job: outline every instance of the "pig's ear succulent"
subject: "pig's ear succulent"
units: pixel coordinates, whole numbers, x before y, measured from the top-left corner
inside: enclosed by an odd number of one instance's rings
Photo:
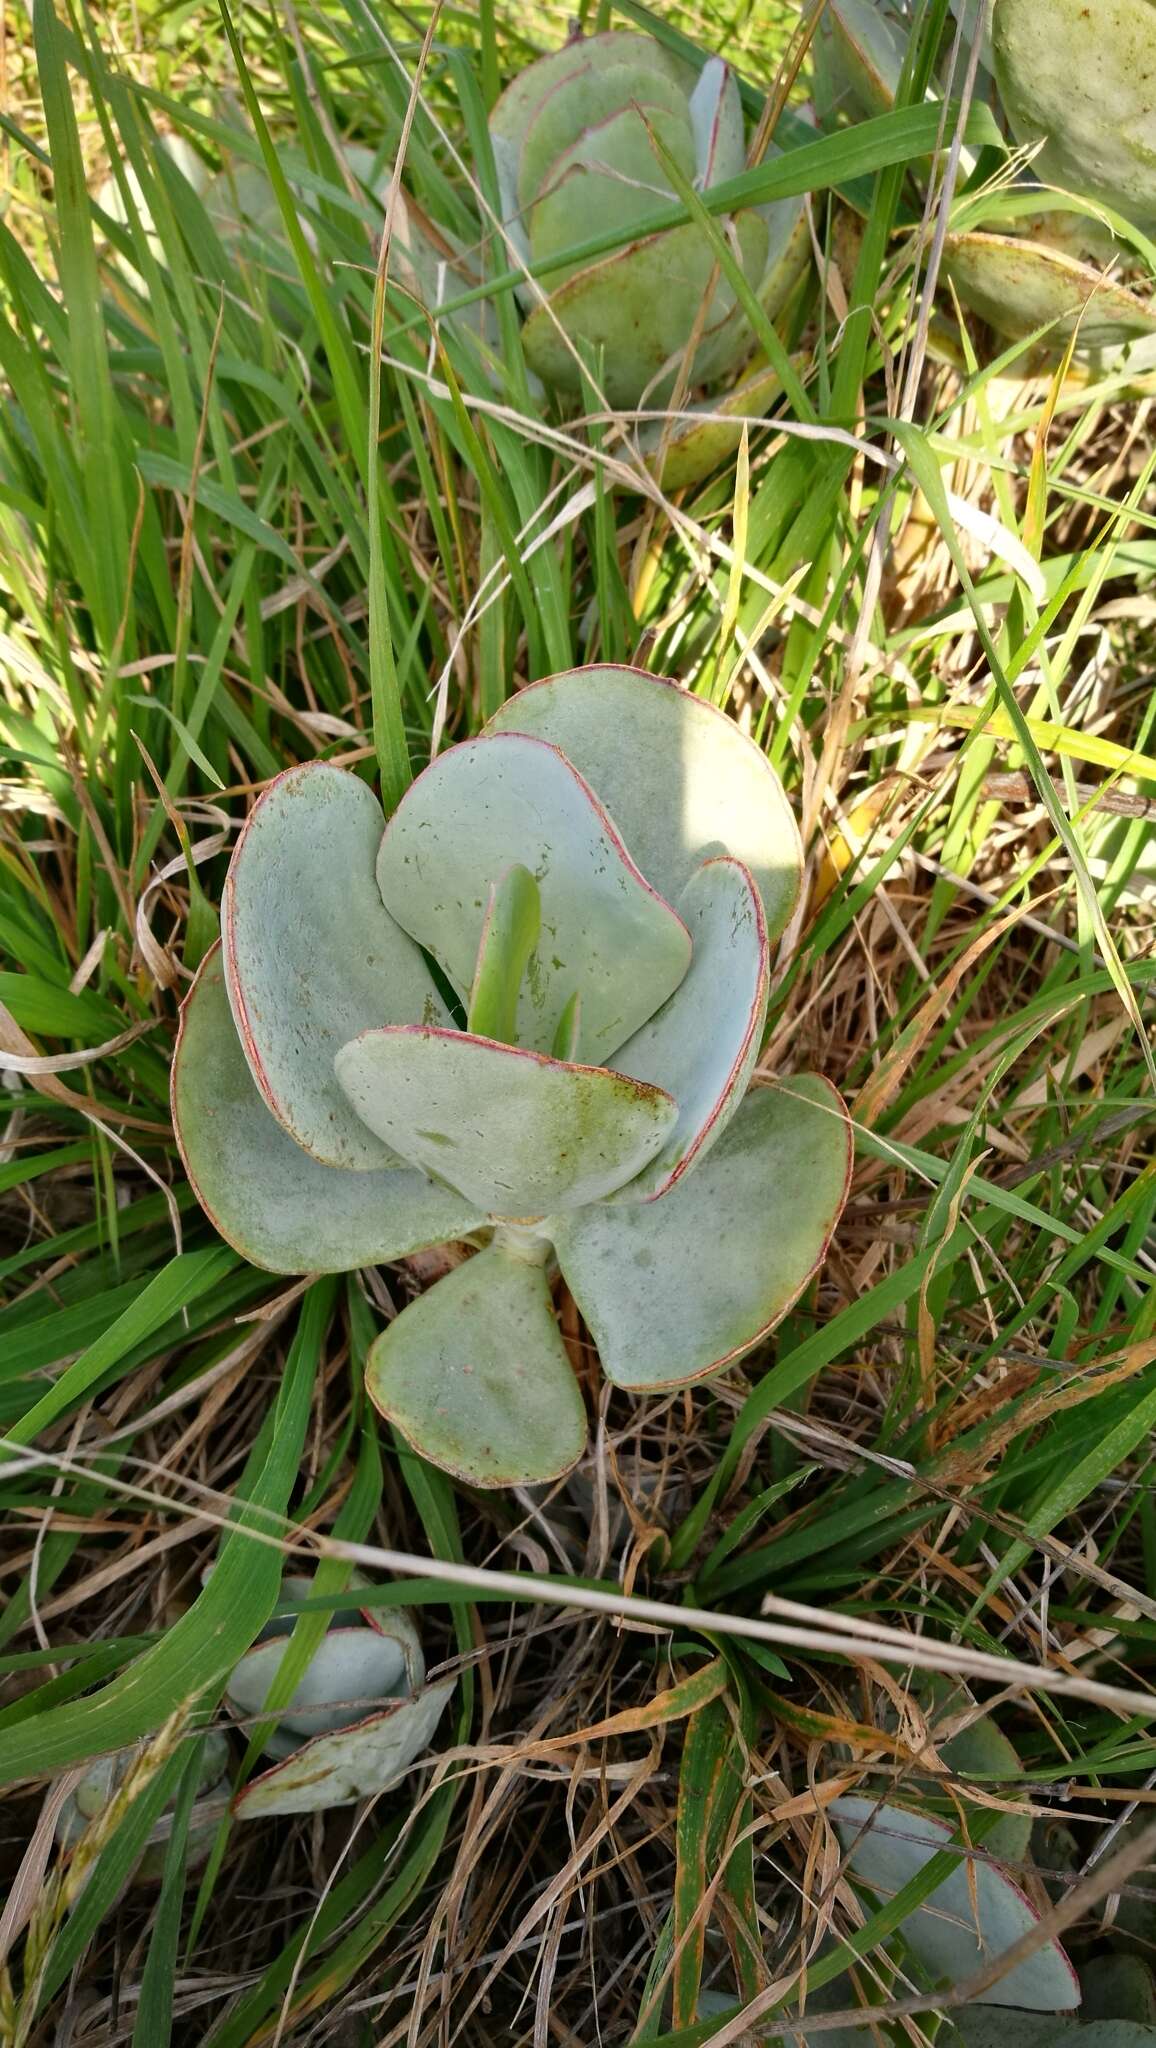
[[[828,0],[820,19],[814,45],[816,109],[825,122],[841,114],[875,117],[889,111],[895,103],[906,53],[910,24],[888,0]]]
[[[71,1849],[90,1826],[108,1811],[141,1751],[132,1747],[97,1758],[65,1801],[56,1821],[56,1839],[62,1849]],[[208,1859],[228,1790],[229,1749],[227,1739],[219,1730],[209,1730],[200,1739],[197,1802],[208,1802],[212,1809],[202,1821],[194,1818],[186,1843],[186,1871],[193,1872]],[[168,1845],[167,1835],[159,1824],[145,1847],[132,1875],[132,1883],[157,1884],[164,1874]]]
[[[1156,94],[1153,89],[1154,10],[1151,0],[1071,0],[995,0],[992,27],[995,73],[1003,105],[1017,142],[1044,144],[1032,165],[1039,179],[1102,202],[1149,232],[1156,226]]]
[[[427,1686],[420,1638],[405,1611],[354,1607],[336,1612],[304,1675],[264,1743],[272,1764],[244,1787],[233,1804],[239,1818],[320,1811],[379,1795],[396,1783],[429,1745],[455,1686],[452,1678]],[[239,1719],[258,1720],[286,1652],[292,1621],[273,1621],[230,1674],[225,1703]],[[293,1598],[308,1597],[313,1581],[296,1575],[285,1578],[283,1590]],[[367,1582],[357,1578],[351,1586],[351,1600]]]
[[[661,160],[663,150],[701,192],[736,177],[747,167],[742,103],[733,71],[714,57],[698,72],[646,35],[614,31],[575,40],[533,64],[510,85],[491,113],[491,135],[507,231],[523,262],[540,264],[600,231],[629,230],[678,196]],[[714,384],[736,370],[753,352],[754,336],[728,281],[716,279],[704,316],[704,301],[716,269],[715,252],[698,225],[689,223],[665,232],[635,235],[603,259],[550,271],[526,296],[525,352],[531,366],[547,385],[576,398],[584,392],[583,366],[593,372],[612,406],[664,405],[690,347],[689,384]],[[768,208],[740,208],[725,227],[748,282],[771,318],[780,310],[809,262],[809,236],[800,199]]]
[[[221,952],[206,959],[185,1006],[173,1074],[174,1119],[189,1178],[219,1230],[250,1259],[279,1271],[343,1270],[485,1231],[486,1246],[400,1314],[371,1348],[367,1382],[373,1402],[424,1456],[484,1487],[551,1480],[574,1466],[587,1440],[583,1402],[555,1321],[549,1283],[555,1258],[595,1336],[608,1377],[626,1388],[672,1386],[710,1375],[751,1347],[776,1323],[818,1268],[845,1198],[851,1162],[850,1124],[836,1091],[818,1077],[796,1077],[748,1094],[767,1011],[771,953],[795,906],[803,867],[798,834],[781,786],[764,755],[712,706],[644,672],[605,666],[554,677],[513,698],[479,738],[447,751],[411,788],[388,824],[363,783],[321,763],[289,771],[267,789],[242,833],[226,881]]]

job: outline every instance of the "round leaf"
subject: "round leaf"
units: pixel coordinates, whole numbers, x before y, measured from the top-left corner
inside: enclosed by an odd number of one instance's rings
[[[630,409],[643,400],[658,406],[672,387],[717,268],[714,249],[696,224],[690,223],[636,241],[575,273],[550,293],[548,306],[538,305],[525,322],[523,338],[527,361],[544,382],[566,393],[582,393],[581,357],[592,367],[601,361],[600,384],[612,406]],[[752,349],[753,338],[727,280],[718,278],[690,371],[691,385],[722,375]],[[757,291],[766,267],[768,229],[759,214],[747,209],[731,222],[744,272]]]
[[[250,1782],[233,1802],[236,1817],[243,1819],[328,1810],[382,1794],[399,1780],[430,1743],[454,1689],[454,1680],[448,1679],[430,1685],[410,1699],[401,1700],[381,1712],[332,1733],[318,1735]]]
[[[627,31],[609,31],[587,38],[574,38],[561,48],[524,69],[500,96],[490,114],[490,134],[520,156],[529,127],[547,98],[569,81],[583,75],[593,76],[625,66],[644,68],[650,82],[656,75],[666,78],[688,97],[694,85],[694,71],[651,37]]]
[[[769,943],[776,942],[793,911],[801,885],[803,858],[798,829],[779,778],[760,749],[721,711],[672,682],[639,669],[606,665],[573,670],[528,686],[507,701],[485,730],[531,733],[556,745],[597,793],[624,836],[643,872],[668,901],[676,901],[703,860],[728,853],[749,868],[762,895]]]
[[[366,1033],[340,1050],[336,1065],[339,1080],[360,1116],[391,1145],[495,1216],[525,1218],[597,1201],[635,1176],[658,1153],[675,1123],[678,1108],[663,1090],[600,1068],[576,1065],[462,1033],[389,1029]]]
[[[377,799],[355,776],[315,761],[288,771],[271,784],[250,815],[229,866],[222,911],[223,956],[230,1002],[253,1078],[270,1111],[299,1144],[324,1164],[363,1170],[394,1163],[387,1148],[359,1125],[333,1077],[333,1055],[354,1033],[374,1025],[450,1021],[419,950],[384,909],[373,877],[384,821]]]
[[[1039,179],[1103,202],[1143,227],[1156,226],[1156,4],[1151,0],[1000,0],[992,24],[996,78],[1012,132],[1020,144],[1046,139],[1032,166]]]
[[[413,784],[395,813],[381,843],[377,881],[391,915],[433,955],[462,993],[472,986],[491,886],[515,863],[528,869],[539,885],[542,938],[530,960],[517,1005],[517,1042],[534,1050],[550,1050],[563,1011],[576,990],[581,996],[580,1057],[601,1064],[675,990],[689,966],[690,939],[681,920],[638,870],[596,795],[557,748],[516,733],[466,742],[445,753]]]
[[[230,1012],[219,947],[207,955],[184,1002],[172,1073],[172,1111],[178,1146],[193,1192],[220,1234],[254,1265],[282,1273],[341,1271],[381,1263],[468,1233],[483,1221],[480,1211],[420,1173],[404,1166],[363,1173],[325,1166],[304,1152],[270,1115],[253,1082]]]
[[[688,178],[694,175],[694,143],[685,104],[672,111],[641,99],[581,134],[576,142],[555,161],[543,192],[529,208],[530,260],[542,263],[588,236],[593,218],[607,230],[614,226],[626,231],[660,204],[673,200],[673,191],[651,139],[651,130],[671,153]],[[554,291],[570,272],[561,269],[550,274],[549,288]]]
[[[963,1982],[1026,1935],[1040,1918],[1026,1896],[997,1866],[978,1859],[961,1858],[953,1871],[901,1925],[904,1942],[933,1980],[953,1985]],[[829,1810],[853,1874],[886,1901],[900,1891],[939,1851],[952,1845],[952,1828],[939,1818],[891,1804],[881,1807],[868,1798],[848,1796],[835,1801]],[[1015,2006],[1038,2012],[1061,2012],[1078,2006],[1080,1994],[1075,1974],[1060,1945],[1051,1941],[974,1999],[973,2003]]]
[[[469,1483],[486,1487],[534,1484],[559,1477],[576,1463],[586,1445],[586,1421],[582,1398],[558,1331],[545,1272],[496,1244],[451,1272],[395,1319],[370,1350],[365,1383],[372,1402],[423,1457]]]
[[[698,1162],[723,1131],[744,1096],[759,1049],[768,998],[769,958],[761,902],[749,871],[727,857],[706,862],[692,877],[678,904],[693,939],[692,965],[686,979],[658,1013],[615,1056],[619,1071],[663,1087],[678,1102],[678,1122],[659,1155],[623,1192],[623,1198],[661,1195]]]
[[[562,1273],[594,1338],[606,1376],[620,1386],[642,1389],[676,1385],[710,1375],[750,1349],[787,1311],[821,1262],[846,1197],[852,1154],[850,1123],[837,1092],[822,1078],[807,1075],[750,1093],[707,1158],[658,1201],[590,1209],[550,1221]]]
[[[303,1737],[347,1726],[384,1700],[410,1693],[425,1678],[421,1658],[413,1675],[400,1645],[376,1630],[363,1627],[333,1628],[324,1636],[286,1706],[277,1711],[281,1730]],[[255,1646],[238,1663],[228,1681],[227,1694],[231,1707],[241,1717],[259,1716],[288,1649],[288,1637],[277,1637]]]

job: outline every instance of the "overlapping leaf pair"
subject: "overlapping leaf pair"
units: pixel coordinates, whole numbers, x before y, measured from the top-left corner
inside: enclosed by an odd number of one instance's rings
[[[527,312],[523,340],[527,361],[547,385],[572,397],[581,397],[587,372],[615,408],[664,407],[682,377],[687,389],[718,385],[747,362],[756,340],[732,284],[719,273],[717,253],[699,222],[648,234],[646,217],[677,201],[679,180],[703,193],[741,175],[747,166],[743,111],[735,74],[721,59],[709,58],[698,72],[649,36],[613,31],[571,41],[519,74],[494,107],[489,126],[508,236],[526,266],[540,266],[594,235],[621,230],[623,245],[591,263],[552,268],[522,290]],[[741,208],[721,222],[750,289],[770,318],[778,314],[810,261],[810,239],[801,198],[773,205]],[[663,471],[668,485],[700,472],[726,450],[728,429],[719,425],[695,427],[693,418],[681,425]],[[762,410],[778,387],[770,369],[709,409]]]
[[[642,671],[602,666],[547,679],[513,698],[479,737],[449,750],[413,784],[387,826],[372,791],[354,776],[319,762],[287,771],[261,797],[236,848],[226,882],[221,950],[207,958],[185,1006],[172,1083],[176,1129],[191,1183],[222,1234],[256,1263],[285,1272],[350,1269],[484,1231],[490,1241],[392,1322],[371,1351],[368,1387],[377,1406],[431,1460],[484,1486],[545,1480],[572,1467],[586,1443],[584,1405],[554,1319],[547,1269],[555,1255],[614,1383],[631,1388],[667,1387],[714,1373],[777,1322],[819,1264],[847,1192],[850,1127],[836,1091],[814,1076],[748,1092],[768,1003],[770,950],[795,906],[802,872],[798,833],[779,781],[761,751],[707,703]]]

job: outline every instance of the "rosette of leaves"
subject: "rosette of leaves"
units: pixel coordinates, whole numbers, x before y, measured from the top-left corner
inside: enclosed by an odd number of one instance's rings
[[[1146,261],[1124,233],[1129,222],[1150,229],[1156,217],[1156,116],[1151,88],[1156,8],[1151,0],[1109,0],[1093,9],[1076,0],[996,0],[990,19],[975,0],[953,0],[967,39],[986,29],[981,53],[992,74],[986,83],[1014,143],[1039,145],[1028,177],[967,199],[943,245],[944,270],[960,299],[1002,336],[1019,341],[1045,330],[1047,346],[1061,350],[1075,334],[1082,354],[1130,348],[1156,333],[1156,298]],[[876,116],[894,105],[907,52],[911,16],[893,0],[828,0],[816,40],[817,100],[826,120],[843,111]],[[1104,208],[1122,217],[1115,233]]]
[[[429,1745],[455,1687],[452,1677],[427,1685],[421,1644],[415,1625],[404,1611],[354,1605],[336,1612],[288,1701],[274,1714],[262,1747],[271,1763],[245,1785],[233,1803],[239,1819],[322,1811],[378,1795],[395,1784]],[[259,1722],[286,1655],[294,1624],[290,1618],[275,1618],[233,1670],[226,1686],[226,1705],[240,1721]],[[282,1591],[292,1599],[307,1599],[314,1585],[308,1576],[286,1575]],[[350,1589],[352,1599],[367,1582],[355,1577]]]
[[[598,233],[622,231],[622,246],[589,263],[566,262],[524,288],[526,361],[546,386],[573,400],[585,396],[588,372],[612,407],[662,409],[677,389],[711,388],[707,411],[763,412],[779,388],[769,367],[729,394],[719,388],[753,356],[756,338],[733,284],[720,271],[717,249],[699,221],[648,232],[647,218],[680,200],[680,185],[704,193],[744,173],[747,157],[742,101],[733,69],[713,56],[698,71],[649,36],[621,30],[574,39],[531,65],[510,84],[491,112],[490,132],[507,236],[525,265],[545,264]],[[766,207],[741,207],[718,223],[750,289],[769,319],[779,315],[810,260],[810,240],[801,197]],[[740,430],[690,417],[665,437],[665,484],[693,481],[737,443]]]
[[[142,1750],[131,1747],[96,1758],[63,1803],[55,1824],[56,1839],[61,1848],[71,1850],[86,1832],[107,1817],[112,1825],[112,1809]],[[207,1860],[228,1795],[229,1744],[221,1731],[209,1730],[200,1738],[197,1768],[197,1806],[208,1806],[203,1819],[194,1814],[186,1845],[186,1871],[195,1871]],[[145,1847],[132,1875],[132,1883],[158,1884],[164,1875],[169,1836],[162,1817]]]
[[[819,1267],[846,1195],[852,1150],[846,1109],[827,1080],[808,1075],[749,1090],[767,1009],[772,949],[796,906],[803,867],[798,831],[780,782],[761,751],[720,712],[670,682],[625,667],[576,670],[523,689],[474,740],[450,748],[413,784],[387,825],[371,789],[355,776],[320,762],[288,770],[258,800],[234,853],[224,891],[221,947],[208,956],[185,1003],[173,1072],[173,1116],[189,1179],[219,1231],[253,1262],[282,1273],[354,1269],[463,1237],[485,1246],[402,1311],[371,1348],[367,1386],[378,1409],[432,1462],[481,1486],[547,1481],[574,1466],[586,1443],[585,1407],[554,1317],[549,1277],[556,1258],[614,1384],[635,1390],[675,1386],[714,1374],[773,1327]]]

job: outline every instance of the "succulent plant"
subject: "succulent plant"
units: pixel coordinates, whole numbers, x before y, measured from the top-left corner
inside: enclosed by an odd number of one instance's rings
[[[141,1751],[135,1746],[97,1758],[66,1799],[56,1820],[56,1839],[62,1848],[71,1849],[93,1822],[106,1813]],[[215,1810],[200,1822],[195,1819],[187,1837],[186,1870],[195,1872],[209,1854],[228,1792],[228,1742],[222,1733],[211,1729],[200,1738],[197,1801],[209,1801]],[[158,1827],[144,1849],[131,1878],[134,1883],[158,1883],[163,1876],[168,1846],[167,1836]]]
[[[1151,279],[1094,208],[1104,200],[1125,216],[1144,223],[1143,177],[1136,171],[1129,190],[1111,188],[1094,135],[1110,120],[1115,150],[1117,109],[1126,99],[1102,88],[1119,63],[1132,67],[1132,99],[1140,95],[1140,41],[1152,38],[1153,0],[1112,0],[1108,7],[1088,10],[1072,0],[995,0],[992,36],[980,0],[953,0],[968,36],[984,28],[983,54],[994,68],[1005,119],[1019,142],[1051,137],[1034,161],[1032,178],[974,196],[943,248],[943,270],[963,302],[1002,335],[1017,341],[1048,328],[1048,346],[1061,350],[1077,330],[1082,354],[1133,349],[1156,333],[1156,306]],[[828,0],[816,44],[817,104],[826,120],[849,108],[868,115],[882,113],[895,103],[911,19],[893,0]],[[1144,117],[1137,113],[1118,149],[1143,154]],[[1061,185],[1072,197],[1056,203],[1036,177]],[[1087,63],[1075,59],[1081,37],[1089,43]],[[1152,175],[1152,207],[1156,218],[1156,174]],[[1046,45],[1048,62],[1036,61]]]
[[[613,30],[571,42],[527,67],[500,96],[489,121],[507,235],[526,264],[543,262],[599,232],[630,229],[678,198],[659,151],[664,151],[699,192],[724,183],[747,168],[743,110],[735,74],[721,59],[709,58],[699,72],[647,35]],[[751,358],[756,338],[729,282],[717,274],[716,253],[697,222],[660,232],[641,233],[601,259],[552,271],[525,289],[525,358],[545,385],[574,398],[584,393],[583,366],[594,373],[611,406],[622,408],[665,406],[685,365],[688,387],[718,386]],[[744,275],[770,318],[780,312],[810,260],[809,234],[801,197],[765,207],[742,207],[723,224]],[[683,448],[677,480],[717,458],[723,434],[737,441],[738,428],[708,430],[688,421],[694,452]],[[769,369],[744,388],[740,410],[765,409],[778,385]]]
[[[818,1268],[845,1198],[851,1161],[850,1121],[833,1086],[811,1075],[748,1092],[767,1010],[771,950],[796,906],[803,868],[798,833],[780,782],[761,751],[708,703],[643,671],[608,666],[572,671],[523,689],[474,740],[449,749],[410,788],[388,824],[366,783],[322,762],[288,770],[260,798],[235,849],[224,890],[222,946],[207,957],[185,1003],[173,1072],[174,1121],[190,1182],[221,1233],[255,1263],[283,1272],[344,1270],[485,1232],[487,1244],[398,1315],[371,1349],[367,1386],[378,1408],[425,1457],[482,1486],[537,1482],[568,1471],[586,1444],[584,1405],[553,1315],[548,1271],[555,1256],[614,1383],[634,1390],[674,1386],[714,1374],[771,1329]]]
[[[243,1787],[233,1803],[236,1816],[247,1818],[326,1810],[383,1793],[396,1783],[429,1744],[455,1687],[453,1678],[427,1685],[421,1643],[413,1623],[404,1611],[353,1606],[335,1612],[323,1638],[287,1705],[279,1709],[263,1749],[275,1761]],[[276,1618],[232,1671],[226,1687],[226,1705],[239,1718],[258,1720],[285,1655],[294,1622]],[[286,1575],[282,1591],[292,1599],[307,1599],[314,1585],[308,1576]],[[355,1575],[350,1587],[352,1600],[367,1582]]]

